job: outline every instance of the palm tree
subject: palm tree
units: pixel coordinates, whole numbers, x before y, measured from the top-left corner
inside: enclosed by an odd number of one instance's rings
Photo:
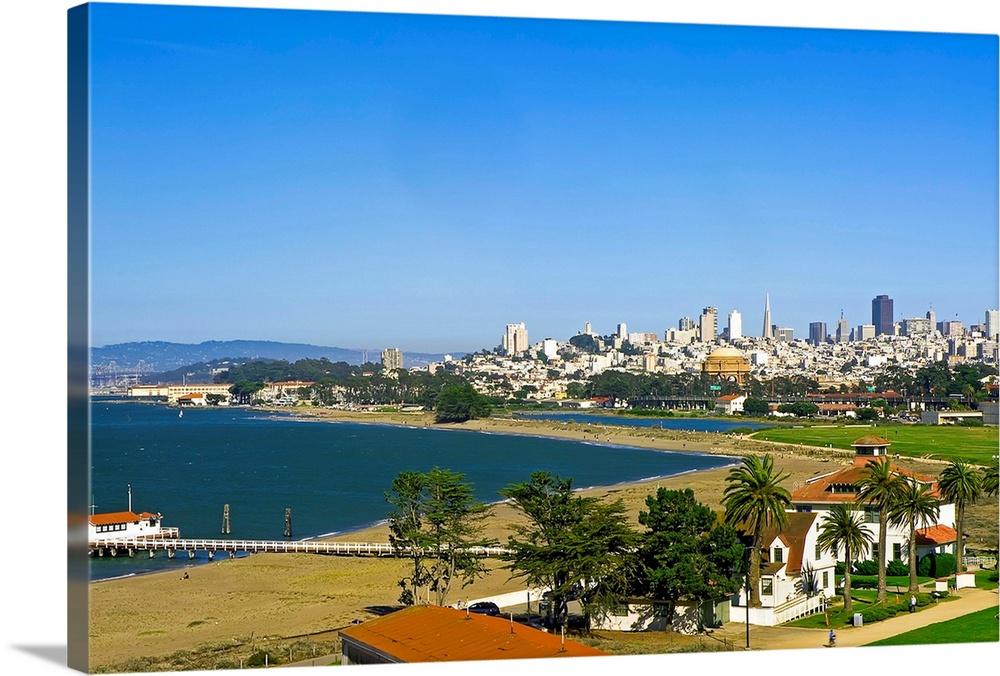
[[[878,557],[878,586],[876,603],[886,602],[886,541],[889,508],[895,503],[902,488],[902,483],[898,475],[893,472],[888,458],[883,457],[878,461],[870,462],[864,469],[865,476],[857,482],[858,493],[857,497],[859,502],[877,506],[879,513]]]
[[[787,523],[786,508],[791,507],[791,497],[788,491],[780,485],[789,475],[775,472],[771,455],[742,457],[741,466],[731,469],[726,480],[728,485],[724,491],[725,521],[732,525],[749,529],[752,533],[750,565],[750,584],[748,606],[760,607],[759,591],[760,563],[764,527],[773,525],[782,530]]]
[[[874,540],[872,533],[861,525],[856,516],[857,506],[846,503],[838,503],[830,511],[820,529],[816,542],[824,549],[832,552],[836,558],[839,549],[844,548],[845,563],[844,576],[844,611],[849,614],[852,609],[851,586],[851,569],[855,558],[859,558],[865,554]]]
[[[918,482],[914,479],[903,480],[903,487],[895,503],[889,506],[888,522],[894,526],[906,525],[909,531],[908,552],[909,574],[909,591],[914,592],[918,590],[917,573],[916,536],[917,524],[926,525],[936,523],[939,516],[939,502],[934,495],[930,484]]]
[[[987,496],[992,497],[996,497],[998,493],[998,467],[996,463],[991,466],[984,469],[982,484],[983,493]]]
[[[962,559],[964,552],[964,544],[963,525],[965,508],[975,503],[982,496],[982,476],[969,465],[959,460],[952,460],[939,476],[938,483],[941,493],[948,502],[954,503],[956,514],[956,574],[965,571]]]

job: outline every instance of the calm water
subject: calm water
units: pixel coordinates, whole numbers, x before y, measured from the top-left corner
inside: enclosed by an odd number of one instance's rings
[[[165,525],[178,527],[183,538],[283,539],[285,508],[291,508],[294,540],[360,528],[384,519],[388,512],[384,497],[394,477],[402,470],[426,471],[436,466],[465,474],[481,501],[498,501],[499,488],[529,479],[531,471],[546,470],[572,479],[576,487],[613,484],[732,464],[727,457],[656,452],[643,449],[540,438],[487,434],[454,430],[401,428],[384,425],[311,421],[240,409],[186,410],[183,416],[162,405],[95,400],[92,405],[92,494],[98,513],[128,509],[127,485],[131,485],[133,510],[163,513]],[[186,558],[170,561],[161,553],[155,558],[92,558],[91,579],[100,579],[189,564]],[[231,534],[221,536],[223,505],[230,504]]]
[[[750,422],[692,418],[641,418],[589,413],[568,412],[550,413],[529,413],[516,414],[520,417],[565,422],[574,422],[613,426],[646,427],[658,427],[669,430],[679,430],[703,432],[716,432],[725,433],[735,428],[741,427],[755,430],[770,427],[770,425]]]

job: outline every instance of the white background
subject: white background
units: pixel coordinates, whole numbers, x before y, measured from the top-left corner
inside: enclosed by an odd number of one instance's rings
[[[66,10],[77,3],[54,0],[7,0],[0,10],[2,82],[2,238],[3,351],[7,381],[2,389],[3,468],[2,559],[4,568],[0,667],[6,674],[58,673],[64,669],[66,638],[65,550],[66,487],[65,385],[66,379],[66,101]],[[939,3],[840,0],[836,2],[702,2],[687,8],[661,7],[667,3],[626,0],[556,2],[551,0],[454,2],[394,1],[207,2],[195,0],[182,3],[162,1],[158,4],[254,6],[601,19],[961,32],[998,34],[996,2],[951,1]],[[864,664],[863,671],[871,674],[876,666],[913,673],[980,670],[997,662],[999,644],[955,647],[916,647],[870,650],[814,650],[785,654],[762,652],[724,656],[693,655],[617,658],[612,669],[633,671],[689,669],[716,671],[829,674]],[[597,673],[609,669],[606,660],[561,661],[555,673]],[[553,664],[476,664],[476,673],[499,674],[514,668],[553,671]],[[452,665],[448,668],[420,666],[399,668],[410,673],[464,673],[470,665]]]

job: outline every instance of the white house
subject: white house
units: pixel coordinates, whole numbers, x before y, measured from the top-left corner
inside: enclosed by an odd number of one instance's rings
[[[647,599],[627,599],[610,611],[596,613],[592,620],[594,628],[613,631],[663,631],[667,629],[666,604]],[[717,627],[729,621],[729,599],[714,603],[709,600],[700,605],[692,605],[676,604],[671,629],[679,633],[694,634],[704,631],[708,627]]]
[[[744,404],[747,398],[745,395],[726,395],[715,399],[715,411],[720,414],[731,415],[742,413]]]
[[[791,496],[793,504],[798,512],[812,512],[824,515],[837,503],[852,503],[858,500],[857,483],[866,476],[865,466],[886,456],[890,441],[874,435],[869,435],[855,441],[852,445],[857,451],[852,466],[807,480],[804,485],[792,492]],[[954,529],[955,521],[954,504],[942,502],[939,506],[939,515],[936,523],[918,523],[917,542],[917,556],[922,556],[932,551],[955,553],[957,534]],[[889,526],[886,536],[886,553],[878,552],[878,509],[873,506],[863,506],[863,524],[875,538],[874,550],[868,558],[878,559],[881,554],[887,560],[898,559],[908,563],[908,528],[904,526]],[[935,478],[907,470],[893,465],[892,470],[896,474],[921,483],[930,485],[935,496],[941,498]]]
[[[162,515],[145,512],[138,514],[129,511],[88,515],[88,540],[142,537],[161,537],[175,531],[175,529],[164,529],[161,524]]]

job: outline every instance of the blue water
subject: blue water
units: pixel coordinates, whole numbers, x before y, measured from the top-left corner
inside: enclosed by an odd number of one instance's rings
[[[235,408],[189,409],[179,418],[177,410],[154,404],[95,400],[92,404],[92,500],[98,512],[125,511],[128,507],[127,487],[131,485],[133,511],[162,512],[165,525],[178,527],[183,538],[283,539],[286,507],[292,510],[292,539],[301,539],[366,527],[385,518],[388,512],[384,496],[396,475],[403,470],[426,471],[436,466],[465,474],[480,501],[499,501],[498,490],[510,484],[528,480],[532,471],[543,470],[573,479],[574,487],[608,485],[733,464],[732,458],[684,453],[667,453],[635,448],[533,437],[488,434],[435,428],[404,428],[385,425],[319,421]],[[91,558],[91,579],[104,579],[190,564],[186,558],[169,560],[161,553],[155,558]],[[231,534],[221,535],[223,504],[230,505]]]
[[[673,430],[725,433],[735,428],[741,427],[755,430],[770,427],[770,425],[750,422],[692,418],[642,418],[574,412],[544,413],[517,413],[518,417],[565,422],[576,422],[612,426],[649,427]]]

